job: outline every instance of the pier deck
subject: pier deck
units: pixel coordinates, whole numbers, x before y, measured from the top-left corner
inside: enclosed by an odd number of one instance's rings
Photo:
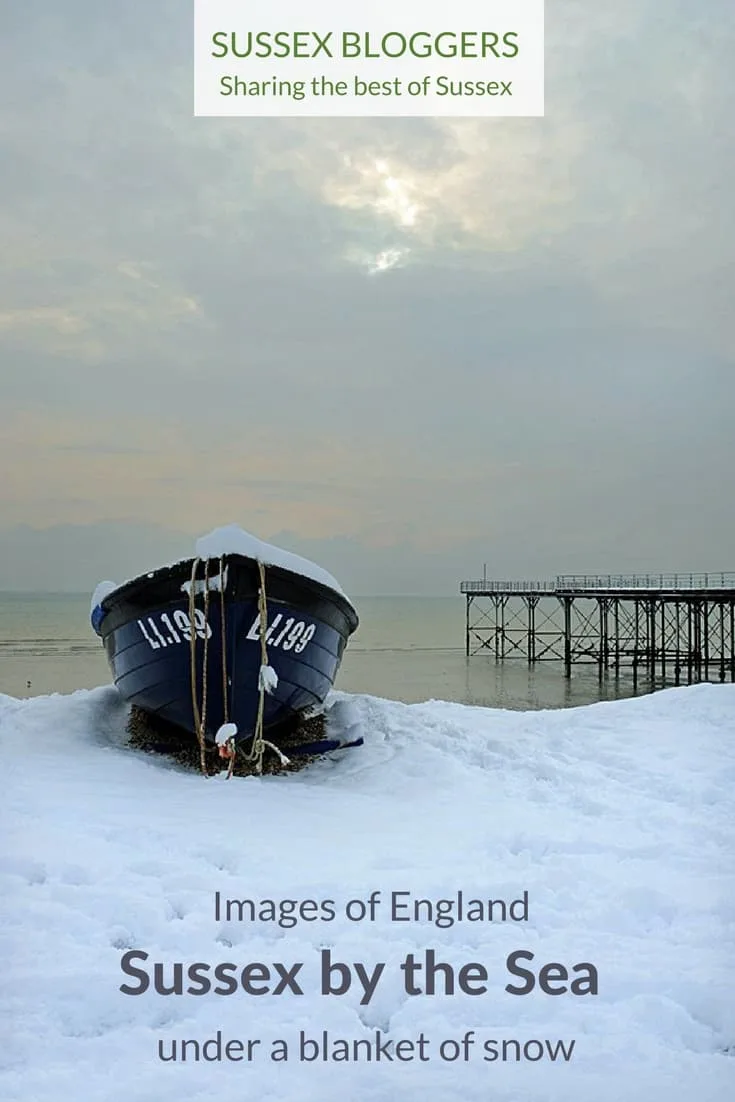
[[[706,680],[735,681],[735,572],[631,575],[562,575],[547,581],[463,581],[459,589],[466,599],[466,654],[489,653],[499,660],[522,659],[530,665],[542,660],[562,662],[569,677],[574,663],[596,663],[601,673],[631,668],[635,682],[642,672],[653,682],[659,677],[677,684]]]

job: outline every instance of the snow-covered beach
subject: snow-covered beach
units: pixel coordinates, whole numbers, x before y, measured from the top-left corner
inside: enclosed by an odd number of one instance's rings
[[[67,1096],[78,1102],[274,1099],[445,1100],[613,1099],[724,1102],[735,1090],[735,859],[735,687],[704,685],[570,710],[513,712],[437,702],[410,706],[365,696],[333,695],[333,722],[360,729],[366,743],[291,777],[205,780],[124,746],[125,709],[111,688],[21,700],[0,696],[0,744],[4,772],[2,886],[2,1097],[10,1102],[35,1102]],[[434,995],[426,994],[424,969],[409,976],[407,962],[426,964],[430,949],[437,964]],[[176,987],[175,963],[182,964],[184,995],[156,991],[155,963],[163,986]],[[349,965],[325,979],[325,962]],[[455,991],[444,993],[450,969]]]

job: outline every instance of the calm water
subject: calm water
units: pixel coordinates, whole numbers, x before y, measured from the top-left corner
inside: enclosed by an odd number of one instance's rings
[[[496,663],[493,658],[478,655],[468,659],[464,655],[464,602],[460,596],[444,598],[412,598],[378,597],[354,598],[362,622],[348,646],[336,685],[347,692],[365,693],[411,703],[434,699],[515,709],[575,706],[599,700],[635,695],[631,678],[599,682],[595,667],[580,667],[568,682],[557,663],[542,663],[530,670],[523,661]],[[89,625],[89,599],[87,595],[0,594],[0,692],[17,697],[70,691],[111,683],[103,648]]]

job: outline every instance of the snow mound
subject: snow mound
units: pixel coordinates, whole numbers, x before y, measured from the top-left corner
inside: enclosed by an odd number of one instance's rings
[[[197,539],[195,546],[195,556],[204,559],[216,559],[227,555],[236,554],[255,559],[266,565],[280,567],[318,582],[348,599],[341,586],[331,574],[316,564],[307,559],[260,540],[236,525],[229,525],[215,529],[208,534]]]
[[[96,609],[102,602],[109,595],[119,588],[119,583],[106,580],[98,583],[94,589],[90,604],[90,615],[94,613]]]
[[[254,559],[267,566],[275,566],[310,579],[337,593],[352,606],[351,601],[337,580],[326,570],[309,560],[263,541],[234,524],[217,528],[195,540],[194,556],[203,559],[219,559],[228,555],[239,555]],[[91,601],[91,613],[95,610],[107,596],[127,583],[101,581],[96,585]],[[207,589],[219,589],[226,581],[226,572],[223,584],[218,577],[210,578]],[[204,582],[195,582],[195,593],[204,593]],[[186,582],[181,588],[188,593],[192,583]]]
[[[366,745],[323,760],[302,773],[277,778],[209,779],[125,747],[126,708],[113,688],[22,701],[0,695],[0,753],[5,784],[0,813],[0,951],[2,958],[0,1096],[7,1102],[71,1097],[77,1102],[239,1102],[249,1096],[296,1102],[349,1098],[361,1102],[517,1102],[720,1101],[733,1096],[735,1029],[735,872],[732,853],[735,812],[735,687],[707,685],[567,711],[517,713],[435,702],[415,706],[336,693],[329,700],[328,728],[362,734]],[[206,995],[124,994],[123,955],[138,950],[161,963],[169,983],[173,962],[301,964],[302,993]],[[600,975],[597,995],[509,994],[506,957],[519,949],[531,952],[537,976],[542,964],[592,962]],[[479,961],[489,973],[484,994],[445,993],[440,973],[435,996],[409,994],[400,966],[411,952],[423,961],[427,948],[455,969]],[[326,1030],[330,1039],[428,1042],[428,1059],[299,1062],[299,1036],[318,1042]],[[159,1052],[184,1039],[215,1042],[258,1040],[250,1060],[162,1062]],[[385,968],[367,1002],[356,976],[345,994],[321,994],[320,971],[327,948],[335,960]],[[314,901],[317,911],[291,921],[216,912],[216,901]],[[467,900],[527,900],[527,918],[507,921],[458,919],[458,892]],[[450,923],[390,916],[392,893],[404,900],[453,901]],[[516,1041],[529,1057],[484,1060],[483,1044]],[[373,920],[346,916],[346,902],[381,895]],[[467,1061],[439,1056],[444,1040],[460,1042],[470,1030],[474,1037]],[[574,1040],[573,1057],[553,1062],[535,1046]],[[290,1045],[288,1062],[270,1059],[278,1039]],[[324,901],[333,903],[334,918],[324,921]]]

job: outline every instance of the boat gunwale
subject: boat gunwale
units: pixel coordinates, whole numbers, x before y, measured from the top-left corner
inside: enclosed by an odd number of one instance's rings
[[[103,626],[107,616],[138,591],[164,581],[170,581],[174,586],[181,580],[180,594],[182,599],[188,597],[184,585],[192,581],[192,569],[197,557],[191,556],[173,563],[165,565],[127,580],[109,593],[98,603],[103,613],[97,634],[104,635]],[[321,581],[285,567],[263,563],[266,575],[266,600],[268,600],[268,579],[269,575],[288,584],[306,589],[322,600],[331,601],[344,615],[348,626],[347,637],[353,634],[359,626],[359,618],[355,607],[346,595]],[[258,559],[238,553],[230,553],[214,559],[199,559],[193,581],[203,583],[206,563],[217,562],[217,574],[209,574],[210,585],[214,577],[219,577],[220,560],[224,568],[231,566],[252,570],[258,568]],[[224,587],[225,598],[231,585],[229,577]],[[211,586],[209,594],[222,592],[218,587]]]

